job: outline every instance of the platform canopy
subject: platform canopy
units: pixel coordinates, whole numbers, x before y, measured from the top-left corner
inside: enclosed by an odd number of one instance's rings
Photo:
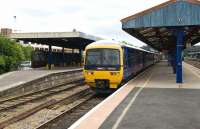
[[[135,37],[156,49],[161,51],[164,50],[172,50],[176,48],[176,32],[178,28],[183,30],[184,32],[184,48],[188,43],[193,45],[199,42],[200,42],[200,1],[196,0],[171,0],[154,7],[141,12],[123,19],[121,20],[122,24],[122,29],[131,35]]]
[[[77,32],[77,31],[75,32],[44,32],[26,33],[14,33],[10,34],[10,38],[18,40],[21,40],[25,42],[29,42],[41,44],[46,45],[50,45],[55,46],[68,48],[83,49],[89,44],[93,42],[101,39],[101,38],[90,35],[81,32]]]

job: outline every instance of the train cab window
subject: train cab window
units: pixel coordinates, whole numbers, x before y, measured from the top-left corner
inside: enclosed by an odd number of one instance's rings
[[[103,56],[102,54],[103,60],[102,61],[102,65],[120,65],[120,60],[118,59],[120,59],[119,55],[119,51],[118,50],[110,49],[104,49],[103,52]]]
[[[96,49],[90,49],[92,50],[88,50],[87,54],[86,63],[88,65],[101,65],[101,51]]]
[[[112,69],[117,70],[120,68],[120,51],[117,49],[100,48],[96,49],[91,49],[87,50],[86,54],[85,67],[87,69],[97,69],[97,67],[101,67],[101,69],[106,70]]]

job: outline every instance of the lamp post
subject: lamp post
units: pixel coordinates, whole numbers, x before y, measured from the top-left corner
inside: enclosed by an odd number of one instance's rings
[[[17,32],[17,16],[13,16],[14,22],[13,28],[13,32]]]

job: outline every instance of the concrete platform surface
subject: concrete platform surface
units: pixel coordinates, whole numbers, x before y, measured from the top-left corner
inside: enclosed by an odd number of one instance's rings
[[[140,88],[135,88],[121,104],[114,111],[110,116],[103,124],[100,129],[200,129],[200,100],[199,102],[200,96],[200,90],[192,89],[175,89],[153,88],[155,89],[149,88],[144,88],[135,101],[130,107],[119,123],[117,122],[124,110],[131,101],[139,89]]]
[[[84,116],[73,125],[69,129],[98,129],[96,128],[105,129],[200,129],[200,88],[200,70],[190,65],[183,63],[184,67],[183,74],[184,72],[184,85],[179,85],[175,83],[175,76],[172,72],[172,67],[167,66],[166,62],[162,62],[150,68],[146,71],[138,76],[120,89]]]
[[[73,70],[78,70],[82,68],[63,68],[65,69],[49,70],[43,70],[39,69],[29,70],[15,71],[7,73],[0,75],[0,92],[7,89],[14,87],[18,85],[20,85],[33,80],[46,76],[50,74],[55,73],[65,72]]]

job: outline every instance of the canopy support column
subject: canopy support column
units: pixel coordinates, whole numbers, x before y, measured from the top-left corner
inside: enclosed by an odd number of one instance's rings
[[[65,50],[64,52],[65,48],[63,46],[62,48],[62,64],[64,68],[65,64]]]
[[[174,74],[176,74],[176,55],[175,57],[176,53],[175,51],[171,51],[169,55],[170,59],[170,63],[172,67],[173,73]]]
[[[74,48],[72,48],[72,54],[71,58],[72,56],[71,61],[72,66],[74,66],[75,62],[75,61],[74,57],[75,59],[74,52]]]
[[[80,62],[80,66],[82,66],[82,60],[83,50],[81,49],[79,49]]]
[[[177,39],[176,44],[176,82],[179,83],[183,83],[182,67],[182,51],[184,36],[184,31],[181,29],[177,29],[176,38]]]
[[[51,70],[52,68],[52,45],[49,45],[48,58],[48,69]]]

